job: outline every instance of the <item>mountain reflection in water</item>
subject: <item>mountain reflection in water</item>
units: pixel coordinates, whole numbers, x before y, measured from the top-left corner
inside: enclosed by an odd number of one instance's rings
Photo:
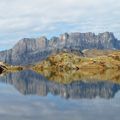
[[[46,96],[50,93],[55,96],[57,95],[67,99],[78,99],[82,98],[91,99],[97,97],[104,98],[106,99],[113,98],[117,92],[118,92],[120,88],[120,84],[118,84],[108,81],[90,81],[90,83],[87,79],[87,81],[83,80],[75,82],[68,84],[64,84],[56,83],[52,81],[48,80],[43,76],[34,72],[29,70],[30,71],[23,71],[15,73],[11,73],[4,75],[0,77],[0,82],[2,82],[7,83],[12,85],[21,93],[25,95],[31,95]]]

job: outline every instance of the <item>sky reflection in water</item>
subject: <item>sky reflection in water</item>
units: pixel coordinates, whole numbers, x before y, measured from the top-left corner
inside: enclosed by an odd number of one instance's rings
[[[29,71],[24,72],[20,73],[11,74],[1,77],[0,78],[1,83],[0,84],[0,119],[3,120],[40,120],[38,119],[47,120],[93,120],[97,118],[97,120],[119,120],[120,116],[119,112],[120,110],[120,94],[119,90],[120,88],[118,84],[109,83],[105,82],[90,83],[80,82],[70,84],[66,86],[67,85],[62,85],[49,81],[45,78],[33,72]],[[88,92],[88,90],[90,91],[92,92]],[[103,93],[104,95],[101,94]]]

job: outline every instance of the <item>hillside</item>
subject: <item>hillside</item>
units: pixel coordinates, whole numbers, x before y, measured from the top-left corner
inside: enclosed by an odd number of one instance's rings
[[[103,69],[120,69],[120,51],[114,51],[106,55],[102,54],[100,56],[92,57],[81,57],[72,53],[64,52],[58,53],[60,54],[53,55],[49,57],[45,60],[39,64],[36,65],[36,67],[39,67],[41,69],[50,69],[59,71],[70,70],[76,69],[74,70],[83,69],[88,69],[86,68],[93,69],[98,69],[96,68]]]
[[[50,56],[45,60],[42,62],[41,62],[33,67],[33,70],[45,76],[49,79],[51,80],[55,80],[60,81],[64,83],[69,82],[76,80],[85,79],[90,79],[90,77],[94,79],[105,80],[117,80],[116,76],[117,77],[120,79],[120,71],[119,73],[120,67],[120,51],[111,51],[110,53],[106,55],[102,54],[97,56],[97,55],[93,57],[81,57],[72,53],[62,52],[58,54]],[[98,54],[98,50],[94,50],[95,54]],[[92,52],[92,51],[93,50],[89,51]],[[102,53],[102,51],[100,52]]]

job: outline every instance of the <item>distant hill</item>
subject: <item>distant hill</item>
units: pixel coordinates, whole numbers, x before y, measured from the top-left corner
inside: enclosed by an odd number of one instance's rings
[[[109,49],[107,50],[112,49],[120,49],[120,41],[114,37],[113,33],[109,32],[99,33],[98,35],[94,35],[96,34],[90,32],[86,33],[80,33],[76,32],[78,33],[65,33],[61,35],[58,37],[53,37],[49,40],[45,37],[35,38],[37,39],[31,38],[25,38],[19,41],[12,49],[0,52],[0,61],[1,61],[14,65],[24,65],[33,64],[37,62],[45,59],[52,54],[56,53],[65,49],[65,50],[74,51],[74,52],[77,51],[80,55],[82,54],[81,51],[85,49]]]

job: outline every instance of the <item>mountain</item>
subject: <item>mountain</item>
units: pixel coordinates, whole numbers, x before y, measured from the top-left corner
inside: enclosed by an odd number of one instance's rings
[[[96,34],[90,32],[86,33],[81,33],[75,32],[77,33],[65,33],[61,35],[58,37],[53,37],[49,40],[45,37],[44,36],[39,38],[33,39],[35,38],[25,38],[19,41],[12,49],[0,52],[0,61],[1,61],[14,65],[26,65],[35,63],[42,60],[46,58],[50,55],[58,52],[63,50],[64,49],[71,51],[76,51],[81,54],[81,51],[85,49],[120,49],[120,41],[115,38],[113,34],[114,33],[109,32],[99,33],[98,35],[94,35]]]

